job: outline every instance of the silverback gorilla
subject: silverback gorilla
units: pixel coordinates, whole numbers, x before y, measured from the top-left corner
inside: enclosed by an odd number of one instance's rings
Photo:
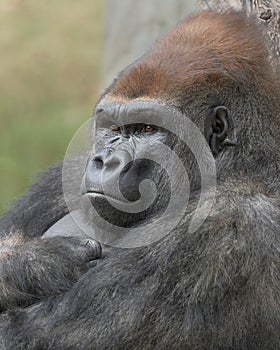
[[[171,200],[172,186],[168,173],[148,157],[133,157],[137,152],[149,154],[155,151],[152,145],[158,141],[177,155],[189,174],[189,200],[183,215],[171,232],[150,244],[129,248],[97,243],[94,239],[76,235],[70,220],[62,189],[62,164],[50,169],[1,220],[0,315],[0,349],[56,349],[127,349],[131,350],[160,349],[266,350],[280,348],[280,210],[279,205],[280,129],[279,125],[280,107],[279,68],[266,45],[267,40],[258,24],[241,13],[231,12],[224,14],[204,12],[185,19],[164,36],[149,50],[123,71],[101,97],[95,111],[96,135],[95,153],[91,153],[85,167],[81,188],[83,219],[94,226],[98,218],[93,209],[106,221],[128,234],[136,227],[146,235],[147,222],[153,235],[164,231],[167,223],[177,215],[176,204],[165,220],[153,227],[154,217],[163,216]],[[178,116],[191,120],[201,132],[216,167],[215,199],[205,221],[195,230],[189,231],[189,225],[200,196],[201,177],[199,163],[182,139],[189,132],[176,120]],[[138,213],[121,210],[108,202],[108,196],[120,204],[123,200],[115,189],[116,177],[123,198],[132,204],[140,198],[140,182],[150,178],[158,189],[153,204]],[[160,122],[166,115],[181,132],[180,137]],[[173,175],[178,188],[183,180],[173,166]],[[57,235],[46,235],[55,225],[60,225]],[[165,158],[172,163],[172,158],[157,153],[158,159]],[[102,230],[102,222],[98,222],[95,231]],[[197,215],[203,215],[203,207]]]

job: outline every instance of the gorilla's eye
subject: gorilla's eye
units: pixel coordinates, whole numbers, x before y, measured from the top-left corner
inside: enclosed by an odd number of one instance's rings
[[[153,132],[154,130],[155,132],[155,128],[151,125],[145,125],[142,130],[142,132],[149,133]]]
[[[118,132],[120,131],[120,127],[115,125],[112,125],[111,127],[111,131]]]

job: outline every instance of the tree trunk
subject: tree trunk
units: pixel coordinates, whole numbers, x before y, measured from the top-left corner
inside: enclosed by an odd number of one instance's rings
[[[157,38],[183,17],[192,12],[198,9],[197,0],[191,0],[123,0],[119,1],[113,0],[104,0],[105,28],[104,53],[103,65],[104,69],[104,86],[108,85],[120,70],[133,61],[147,49],[153,42]]]
[[[246,11],[249,14],[255,14],[261,23],[262,22],[266,27],[266,29],[270,38],[273,51],[274,51],[279,59],[280,55],[280,0],[197,0],[201,8],[207,10],[216,10],[222,12],[227,11],[231,9],[242,10]]]

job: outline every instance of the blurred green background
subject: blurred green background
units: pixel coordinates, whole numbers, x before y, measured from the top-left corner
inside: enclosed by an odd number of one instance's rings
[[[85,0],[81,2],[74,0],[45,1],[41,0],[8,0],[0,2],[0,170],[0,214],[10,207],[13,200],[25,191],[29,184],[35,180],[35,174],[57,161],[62,160],[68,144],[71,138],[80,125],[90,117],[100,90],[100,85],[102,29],[102,0]]]

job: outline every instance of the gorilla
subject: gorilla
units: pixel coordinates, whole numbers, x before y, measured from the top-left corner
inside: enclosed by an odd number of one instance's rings
[[[86,152],[47,171],[0,221],[1,242],[0,289],[0,349],[56,349],[123,349],[143,350],[150,349],[265,350],[280,349],[280,203],[279,199],[280,137],[279,119],[280,111],[279,67],[268,46],[265,34],[255,19],[238,12],[219,13],[203,12],[185,19],[161,38],[137,60],[122,71],[100,98],[95,110],[91,129],[92,145]]]

